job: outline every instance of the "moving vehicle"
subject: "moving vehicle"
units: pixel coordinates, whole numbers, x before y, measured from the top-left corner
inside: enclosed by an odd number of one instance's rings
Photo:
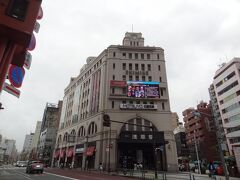
[[[43,173],[44,167],[43,163],[40,161],[29,161],[26,168],[26,173],[38,172]]]
[[[28,163],[28,161],[17,161],[16,166],[19,167],[26,167]]]

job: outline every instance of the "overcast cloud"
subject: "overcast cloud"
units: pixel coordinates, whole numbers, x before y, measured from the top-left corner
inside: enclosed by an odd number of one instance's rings
[[[63,96],[64,89],[69,82],[70,77],[78,75],[81,67],[85,63],[87,56],[97,56],[106,48],[110,45],[122,44],[122,40],[126,31],[132,31],[132,23],[134,32],[142,32],[145,41],[145,45],[162,47],[165,51],[166,64],[167,70],[169,91],[172,111],[177,112],[182,120],[181,112],[188,107],[195,107],[200,100],[209,101],[208,88],[212,81],[215,72],[218,68],[218,65],[240,55],[240,43],[239,39],[240,35],[240,1],[236,0],[170,0],[166,1],[160,0],[90,0],[86,1],[72,0],[43,0],[42,6],[44,13],[43,19],[39,21],[40,25],[40,32],[36,34],[37,44],[35,50],[31,52],[33,57],[32,66],[30,70],[26,70],[25,78],[21,89],[21,95],[19,99],[3,91],[1,95],[0,99],[5,109],[0,111],[0,133],[5,137],[17,140],[17,150],[22,151],[24,138],[27,133],[34,132],[37,121],[42,120],[43,112],[47,102],[57,103]]]

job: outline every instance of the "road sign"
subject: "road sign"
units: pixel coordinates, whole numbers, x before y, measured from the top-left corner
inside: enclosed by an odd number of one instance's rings
[[[32,33],[32,36],[28,47],[27,50],[31,51],[35,49],[36,43],[36,39],[34,35],[34,33]]]
[[[40,28],[40,24],[37,22],[35,22],[34,29],[35,32],[38,33]]]
[[[40,7],[38,13],[37,17],[38,21],[40,18],[41,20],[43,16],[43,12],[42,7]]]
[[[20,96],[20,91],[11,85],[10,85],[6,83],[4,83],[3,87],[3,91],[4,90],[9,93],[17,97],[18,99]]]
[[[25,68],[30,69],[31,64],[32,60],[32,55],[28,52],[26,52],[25,60],[24,65]]]
[[[13,65],[11,65],[9,69],[8,76],[9,80],[13,86],[18,88],[21,87],[22,83],[25,73],[25,72],[24,68]]]

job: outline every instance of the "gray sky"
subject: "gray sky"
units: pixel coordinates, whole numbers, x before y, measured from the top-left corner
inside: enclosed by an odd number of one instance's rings
[[[40,26],[40,32],[36,34],[37,44],[35,50],[31,52],[33,58],[31,70],[26,70],[25,77],[21,89],[21,95],[19,99],[3,91],[1,95],[0,100],[5,108],[4,110],[0,111],[0,133],[5,137],[17,140],[17,150],[22,150],[24,138],[27,133],[34,132],[37,121],[42,120],[43,112],[47,102],[57,103],[59,99],[63,98],[64,89],[69,82],[71,76],[77,76],[87,57],[99,55],[104,49],[113,44],[122,44],[122,40],[126,31],[132,32],[132,23],[134,32],[142,32],[145,41],[145,45],[162,47],[165,51],[166,64],[167,70],[169,91],[172,111],[176,111],[180,117],[183,110],[189,107],[195,107],[200,100],[209,101],[208,88],[213,78],[214,73],[218,69],[218,65],[240,55],[240,43],[239,39],[240,35],[240,1],[236,0],[170,0],[166,1],[160,0],[90,0],[86,1],[72,0],[43,0],[42,4],[44,15],[43,19],[39,20]]]

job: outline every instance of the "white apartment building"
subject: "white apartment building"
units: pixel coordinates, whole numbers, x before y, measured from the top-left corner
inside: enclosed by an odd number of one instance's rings
[[[32,140],[31,149],[33,150],[34,149],[35,151],[38,145],[39,138],[40,134],[42,121],[37,121],[34,135]]]
[[[126,32],[122,45],[111,45],[96,57],[89,57],[77,77],[71,78],[69,85],[65,89],[64,94],[62,110],[54,155],[55,165],[62,163],[74,163],[76,167],[84,168],[97,169],[101,162],[105,169],[115,170],[124,166],[132,169],[135,163],[142,163],[145,169],[154,169],[156,164],[158,170],[177,171],[177,165],[176,145],[172,129],[172,114],[170,110],[170,106],[164,54],[164,50],[159,47],[144,46],[144,39],[141,33],[130,33]],[[111,120],[116,121],[111,123],[111,128],[103,126],[103,114],[108,114]]]
[[[218,105],[222,120],[222,122],[226,137],[229,150],[231,155],[235,155],[236,160],[238,165],[238,169],[240,170],[240,58],[233,58],[229,63],[223,64],[221,68],[216,71],[214,78],[213,84],[217,99]]]
[[[30,153],[31,149],[31,146],[34,135],[34,133],[29,133],[31,134],[27,134],[25,137],[23,148],[22,152],[26,153]]]

